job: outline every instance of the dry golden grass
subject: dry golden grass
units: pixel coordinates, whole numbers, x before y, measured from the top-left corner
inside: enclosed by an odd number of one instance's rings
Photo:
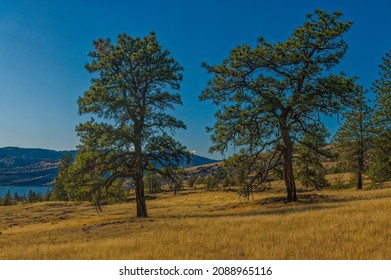
[[[255,194],[254,200],[246,201],[240,200],[235,192],[221,192],[187,191],[175,196],[171,194],[163,194],[148,203],[150,219],[135,219],[134,203],[118,204],[105,207],[100,215],[88,204],[76,205],[69,203],[41,203],[29,205],[19,205],[0,208],[0,259],[391,259],[391,189],[389,185],[379,189],[357,191],[353,189],[344,190],[300,191],[298,203],[284,204],[284,191],[280,182],[269,192]]]

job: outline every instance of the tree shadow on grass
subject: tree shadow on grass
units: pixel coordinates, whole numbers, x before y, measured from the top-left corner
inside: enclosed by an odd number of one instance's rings
[[[324,203],[338,203],[347,201],[347,199],[341,198],[336,196],[319,194],[310,193],[308,194],[301,194],[298,196],[298,200],[296,202],[288,203],[286,197],[282,197],[282,196],[277,197],[265,198],[257,201],[257,204],[263,205],[267,207],[270,206],[283,206],[294,205],[292,206],[301,205],[315,204]]]
[[[267,209],[259,212],[257,213],[261,215],[284,214],[302,212],[317,210],[329,209],[338,207],[338,205],[332,203],[339,203],[349,201],[346,199],[335,196],[318,194],[309,193],[311,194],[300,194],[297,201],[295,202],[288,203],[286,197],[281,196],[277,197],[266,198],[256,201],[256,204],[261,205]]]

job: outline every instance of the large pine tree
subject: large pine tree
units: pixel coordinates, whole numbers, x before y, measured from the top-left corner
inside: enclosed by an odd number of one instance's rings
[[[305,23],[294,31],[292,35],[284,42],[272,44],[260,37],[257,45],[253,48],[248,45],[239,46],[232,50],[230,56],[220,65],[214,66],[204,65],[214,77],[200,96],[200,100],[210,100],[221,109],[215,114],[216,124],[211,128],[213,145],[210,150],[224,152],[232,145],[242,150],[244,154],[255,159],[265,151],[276,151],[270,155],[276,158],[282,158],[284,177],[288,201],[297,201],[293,167],[294,142],[299,142],[307,135],[314,134],[321,123],[320,115],[339,113],[351,100],[353,95],[354,79],[348,78],[341,74],[335,74],[331,72],[345,54],[347,47],[342,35],[350,28],[351,22],[342,22],[342,12],[328,13],[317,9],[314,14],[309,14]],[[269,164],[274,164],[272,159]]]
[[[380,67],[380,78],[374,82],[374,90],[376,94],[374,123],[376,135],[374,139],[374,148],[371,154],[371,163],[369,175],[372,180],[377,183],[381,183],[387,181],[391,181],[391,49],[383,58],[383,63]]]
[[[127,180],[135,189],[136,197],[137,217],[148,217],[144,193],[144,175],[146,171],[157,172],[170,176],[178,163],[190,157],[189,153],[183,145],[173,139],[170,134],[176,130],[185,128],[185,124],[168,113],[182,103],[179,92],[183,69],[170,54],[168,50],[164,50],[157,40],[155,34],[151,34],[143,38],[134,38],[125,34],[119,35],[115,45],[108,39],[99,39],[94,42],[95,50],[88,54],[93,60],[85,66],[92,75],[92,85],[78,101],[80,114],[93,114],[98,118],[79,125],[77,130],[81,143],[75,165],[73,169],[74,178],[82,182],[83,194],[87,196],[93,196],[97,203],[104,202],[108,196],[117,194],[117,189]],[[162,166],[166,168],[159,169],[154,166]]]

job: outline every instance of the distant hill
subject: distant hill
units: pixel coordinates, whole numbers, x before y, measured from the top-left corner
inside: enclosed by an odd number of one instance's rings
[[[53,183],[58,171],[58,166],[62,158],[67,151],[56,151],[44,149],[23,148],[13,147],[6,147],[4,148],[0,148],[0,185],[19,186],[49,185]],[[76,151],[70,151],[75,155]]]
[[[3,148],[0,148],[0,186],[44,186],[53,184],[55,178],[58,172],[58,166],[62,158],[67,151],[57,151],[45,149],[24,148],[12,147],[7,147]],[[213,163],[217,161],[211,159],[195,155],[189,164],[185,163],[181,166],[186,168],[196,166]],[[74,156],[77,151],[71,151]]]
[[[205,157],[194,155],[194,156],[190,162],[189,164],[185,163],[181,164],[182,167],[187,168],[204,165],[214,163],[219,161],[217,160],[213,160]]]

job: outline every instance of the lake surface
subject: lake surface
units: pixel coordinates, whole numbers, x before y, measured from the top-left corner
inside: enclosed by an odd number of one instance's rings
[[[4,197],[8,190],[9,190],[12,196],[14,196],[15,192],[19,195],[17,196],[24,196],[28,197],[28,194],[30,190],[31,190],[36,193],[41,193],[39,194],[45,195],[47,191],[51,189],[51,187],[49,186],[0,186],[0,197],[4,198]]]

